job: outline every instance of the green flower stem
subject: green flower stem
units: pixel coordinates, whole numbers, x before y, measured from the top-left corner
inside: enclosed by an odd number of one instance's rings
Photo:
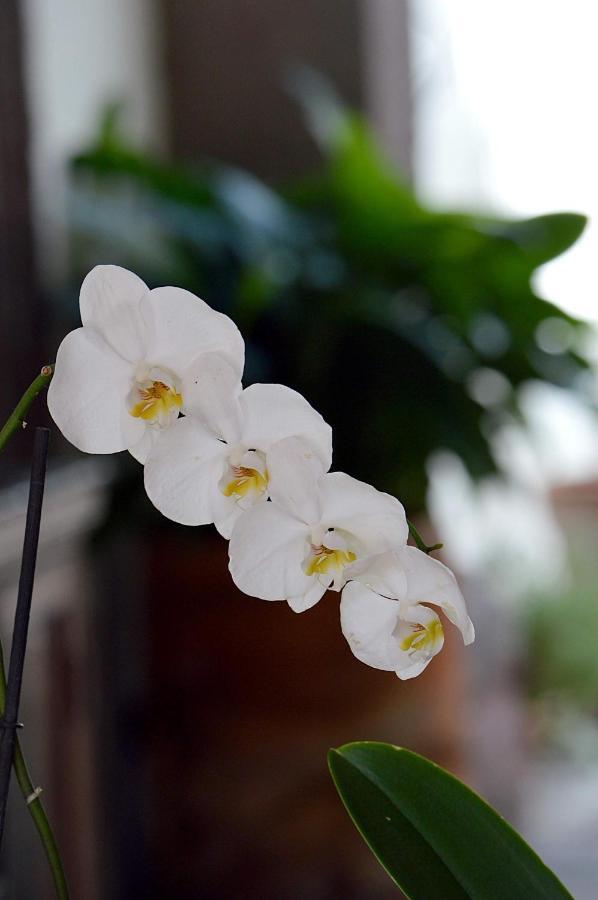
[[[33,402],[37,396],[44,388],[48,386],[53,375],[54,369],[54,365],[48,365],[43,367],[40,373],[25,392],[15,408],[0,431],[0,452],[2,452],[8,442],[15,432],[27,426],[25,418]]]
[[[16,737],[13,766],[18,783],[43,845],[51,870],[57,897],[61,900],[68,900],[69,895],[66,877],[55,837],[39,795],[41,791],[35,787],[31,779],[18,737]],[[4,712],[6,696],[6,679],[3,650],[0,643],[0,713]]]
[[[68,900],[69,896],[66,878],[55,837],[39,795],[40,791],[36,789],[30,777],[18,737],[16,737],[13,766],[18,783],[41,840],[52,873],[57,899]],[[25,392],[0,431],[0,452],[4,449],[11,437],[19,430],[26,426],[26,417],[33,402],[40,392],[50,383],[54,370],[54,365],[48,365],[43,367],[40,373]],[[4,712],[6,697],[6,679],[3,650],[0,642],[0,715]]]
[[[443,544],[439,543],[429,546],[425,542],[416,528],[411,521],[408,520],[408,524],[410,536],[412,537],[418,549],[428,554],[432,552],[443,548]]]

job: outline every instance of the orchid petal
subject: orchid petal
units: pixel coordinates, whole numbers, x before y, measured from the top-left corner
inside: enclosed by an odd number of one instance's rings
[[[229,443],[238,442],[240,434],[240,417],[239,396],[241,392],[241,384],[238,369],[225,357],[218,353],[208,352],[199,356],[186,371],[183,376],[182,392],[184,400],[184,412],[197,418],[218,437],[224,439]]]
[[[474,627],[467,612],[465,601],[452,571],[440,561],[409,545],[400,554],[407,578],[407,591],[406,600],[408,604],[427,603],[439,606],[451,622],[461,631],[465,645],[472,643],[475,636]]]
[[[328,588],[321,581],[316,579],[310,588],[303,594],[299,596],[287,598],[288,605],[295,613],[300,613],[309,609],[318,603]]]
[[[245,511],[243,507],[237,502],[233,498],[225,496],[219,489],[214,496],[213,501],[213,518],[214,524],[220,535],[229,541],[236,522]]]
[[[391,551],[373,556],[360,559],[347,566],[344,573],[347,581],[352,580],[357,581],[383,596],[395,599],[407,598],[407,577],[400,553]]]
[[[399,606],[398,601],[381,596],[358,582],[352,581],[344,587],[341,598],[340,610],[342,631],[354,655],[361,661],[375,668],[387,671],[395,671],[397,649],[396,642],[392,636],[399,617]]]
[[[332,456],[332,432],[330,427],[301,394],[285,386],[277,384],[254,384],[244,390],[240,399],[243,418],[242,440],[247,447],[256,447],[267,452],[270,446],[276,442],[291,436],[302,437],[310,443],[321,460],[325,470],[330,467]]]
[[[202,353],[213,352],[223,354],[241,378],[244,362],[244,343],[238,328],[229,317],[212,309],[208,304],[190,292],[176,287],[161,287],[149,291],[144,297],[141,304],[141,312],[148,334],[148,344],[146,359],[156,365],[160,365],[182,374]]]
[[[134,445],[127,448],[129,452],[137,461],[143,465],[146,461],[157,439],[159,439],[161,432],[153,427],[146,427],[140,439]]]
[[[111,453],[121,451],[137,443],[144,434],[145,424],[129,415],[126,400],[130,386],[130,364],[126,362],[92,329],[79,328],[67,334],[57,352],[55,372],[48,390],[48,407],[53,419],[66,438],[80,450],[90,453]]]
[[[378,554],[388,550],[399,549],[406,545],[408,534],[408,527],[403,507],[397,499],[388,494],[379,491],[370,485],[341,472],[325,474],[320,483],[322,510],[322,524],[328,527],[339,528],[353,535],[361,544],[360,557]]]
[[[80,311],[83,326],[90,328],[97,332],[114,351],[124,359],[134,363],[144,357],[146,348],[144,340],[146,331],[141,317],[140,304],[143,297],[149,293],[146,285],[137,275],[121,267],[112,265],[99,265],[92,269],[84,279],[80,292]]]
[[[160,434],[146,462],[144,473],[145,489],[152,503],[168,518],[181,524],[194,525],[208,524],[214,521],[214,510],[219,498],[218,482],[225,463],[226,445],[217,439],[198,422],[188,416],[178,420]]]
[[[252,596],[267,600],[281,600],[304,595],[312,586],[313,580],[302,571],[302,560],[305,552],[306,528],[302,522],[286,513],[269,501],[257,505],[243,513],[233,528],[229,548],[230,561],[229,566],[233,580],[240,590]]]
[[[318,483],[325,471],[323,461],[314,451],[310,443],[302,438],[288,437],[271,445],[266,456],[269,481],[268,492],[273,502],[289,513],[307,524],[317,523],[321,516],[319,501]]]
[[[400,679],[410,679],[420,674],[432,659],[442,648],[444,641],[442,626],[436,613],[424,606],[415,605],[404,610],[398,601],[381,596],[355,581],[344,588],[341,600],[341,628],[354,655],[363,662],[375,668],[395,672]]]
[[[406,610],[401,610],[400,618],[393,635],[397,647],[395,672],[400,679],[405,680],[418,676],[441,650],[444,644],[444,632],[438,615],[428,607],[417,604]],[[414,649],[418,638],[422,633],[421,628],[427,636],[424,646],[419,649],[405,650],[405,644],[411,644]]]

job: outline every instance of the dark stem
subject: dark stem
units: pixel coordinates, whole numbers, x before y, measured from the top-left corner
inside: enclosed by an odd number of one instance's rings
[[[20,576],[7,684],[6,700],[2,722],[3,733],[0,748],[0,846],[3,838],[11,766],[13,761],[18,715],[30,613],[39,536],[45,479],[47,453],[50,433],[49,429],[37,427],[35,432],[28,505]]]

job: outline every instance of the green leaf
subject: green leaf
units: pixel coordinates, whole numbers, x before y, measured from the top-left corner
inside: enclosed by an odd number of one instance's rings
[[[329,751],[328,762],[335,785],[354,823],[386,871],[411,900],[563,900],[572,896],[515,830],[484,801],[455,777],[423,757],[404,749],[377,742],[357,742]]]
[[[580,214],[569,212],[561,212],[513,222],[496,223],[488,229],[494,234],[511,240],[522,249],[534,268],[547,262],[568,250],[580,237],[587,223],[587,218]]]

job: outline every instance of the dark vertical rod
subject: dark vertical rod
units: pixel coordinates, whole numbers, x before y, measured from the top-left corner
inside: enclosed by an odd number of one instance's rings
[[[27,513],[18,594],[14,622],[4,715],[0,721],[3,731],[0,747],[0,845],[3,837],[11,767],[13,759],[20,698],[38,546],[50,429],[38,427],[35,432]]]

